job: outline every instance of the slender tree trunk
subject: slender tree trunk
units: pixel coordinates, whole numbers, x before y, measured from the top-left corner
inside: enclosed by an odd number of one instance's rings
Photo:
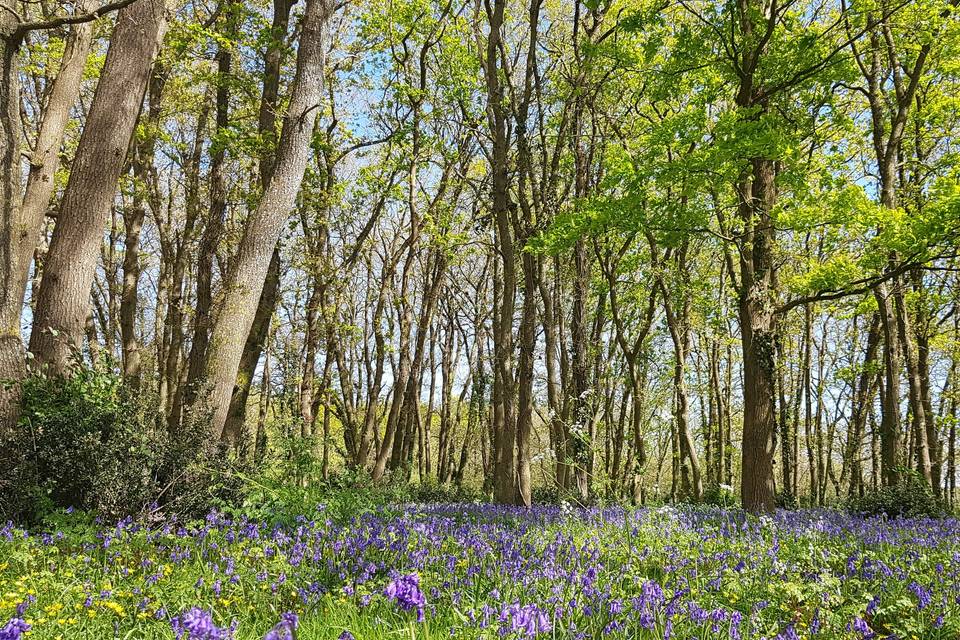
[[[227,146],[223,138],[228,129],[230,120],[230,79],[232,67],[232,45],[220,43],[216,55],[217,65],[215,142],[211,150],[209,181],[209,209],[198,249],[195,314],[184,401],[185,406],[190,407],[195,403],[199,391],[197,387],[202,381],[212,322],[214,264],[216,256],[216,250],[222,234],[227,210],[227,190],[225,170]],[[222,5],[227,12],[225,35],[229,39],[235,36],[238,8],[233,0],[225,0]]]
[[[242,432],[246,419],[247,403],[256,369],[263,351],[278,298],[280,274],[280,250],[279,237],[273,248],[266,277],[258,300],[253,322],[245,340],[236,382],[230,402],[224,432],[225,440],[236,442]],[[265,194],[273,175],[279,152],[276,128],[278,116],[280,82],[290,16],[295,0],[273,0],[273,18],[264,57],[263,85],[258,118],[258,132],[263,143],[259,159],[260,184]]]
[[[881,480],[884,486],[895,485],[898,480],[898,474],[900,442],[900,367],[899,346],[892,294],[884,283],[873,290],[878,303],[884,342],[884,361],[885,381],[881,406],[880,443]]]
[[[0,286],[0,377],[18,383],[25,375],[25,362],[21,331],[21,316],[30,263],[40,230],[38,222],[35,229],[22,217],[20,155],[21,136],[19,72],[19,38],[16,34],[18,24],[15,11],[19,5],[13,0],[0,0],[0,81]],[[0,386],[0,444],[17,424],[20,408],[20,390],[18,385]],[[0,452],[0,464],[11,465],[5,446]],[[8,472],[5,468],[0,477],[0,483]]]
[[[0,264],[4,265],[0,278],[0,379],[18,382],[24,373],[24,353],[20,328],[21,316],[31,264],[55,184],[54,177],[59,165],[59,154],[70,112],[79,95],[83,71],[92,41],[93,23],[73,25],[66,40],[59,71],[50,86],[46,107],[43,112],[23,197],[20,202],[20,109],[17,51],[21,43],[9,32],[16,28],[12,11],[17,8],[17,3],[5,2],[1,5],[8,9],[0,19],[0,59],[3,65],[0,80],[0,146],[2,195],[0,229]],[[19,412],[18,387],[0,388],[0,436],[16,423]]]
[[[910,412],[912,419],[912,431],[916,447],[916,460],[918,469],[928,484],[933,488],[936,484],[933,477],[927,423],[926,407],[923,401],[922,382],[920,376],[918,358],[909,316],[902,291],[898,289],[893,294],[898,337],[903,349],[907,372]]]
[[[676,310],[662,278],[659,282],[668,326],[674,346],[674,358],[673,377],[675,402],[674,407],[674,420],[676,427],[677,463],[680,468],[684,497],[692,497],[695,501],[699,501],[703,492],[701,472],[693,435],[689,423],[689,402],[686,381],[686,361],[690,346],[689,313],[689,300],[685,299],[681,302],[679,311]],[[684,262],[685,248],[681,250],[679,261]],[[680,270],[684,271],[686,267],[681,263]]]
[[[844,457],[848,462],[850,472],[849,497],[862,495],[863,484],[862,457],[862,443],[868,417],[875,392],[875,382],[877,375],[873,368],[878,351],[881,336],[879,315],[874,314],[871,321],[867,341],[866,351],[862,368],[858,376],[851,409],[852,413],[846,451]]]
[[[517,381],[518,385],[518,399],[516,437],[518,482],[518,502],[526,506],[532,505],[532,479],[530,465],[530,450],[533,425],[534,396],[533,391],[535,349],[536,345],[536,302],[537,290],[535,257],[529,252],[524,252],[521,259],[524,281],[524,294],[519,335],[519,351]]]

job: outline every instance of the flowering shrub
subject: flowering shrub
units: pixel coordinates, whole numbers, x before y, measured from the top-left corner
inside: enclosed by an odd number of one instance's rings
[[[29,533],[9,525],[0,528],[0,640],[97,640],[116,637],[194,640],[384,640],[397,637],[487,639],[541,638],[791,640],[798,638],[857,640],[868,638],[954,640],[960,636],[960,524],[957,520],[864,518],[831,511],[780,512],[760,519],[720,508],[584,509],[575,506],[522,508],[488,505],[450,504],[410,506],[367,512],[339,523],[322,511],[302,515],[288,527],[214,512],[198,523],[169,520],[148,526],[128,518],[109,528],[62,527],[54,531]]]

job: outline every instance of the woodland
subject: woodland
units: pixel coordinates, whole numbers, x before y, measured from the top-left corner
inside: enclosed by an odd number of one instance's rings
[[[0,0],[0,526],[0,638],[334,639],[379,638],[957,638],[960,630],[960,523],[956,518],[960,402],[960,10],[954,0]]]
[[[547,2],[390,0],[381,2],[179,2],[123,0],[103,5],[10,2],[3,17],[2,232],[2,429],[14,460],[23,423],[23,380],[70,378],[78,367],[113,376],[135,396],[151,396],[154,425],[167,438],[219,443],[220,454],[262,461],[275,439],[317,458],[324,479],[340,468],[440,485],[476,484],[498,502],[530,505],[538,486],[588,501],[595,496],[696,501],[734,486],[747,511],[770,511],[778,498],[818,506],[890,486],[913,473],[951,505],[956,493],[958,302],[957,72],[960,68],[955,3],[939,1]]]
[[[784,506],[833,504],[906,483],[952,505],[956,497],[960,193],[957,166],[959,40],[955,1],[746,0],[715,2],[438,0],[218,2],[24,3],[8,1],[2,19],[2,300],[0,427],[7,487],[21,490],[32,474],[37,488],[88,439],[131,439],[257,465],[273,456],[307,458],[308,475],[325,480],[343,471],[439,488],[469,486],[502,503],[530,505],[538,490],[588,503],[595,499],[696,501],[730,492],[752,513]],[[192,460],[133,466],[164,482]]]

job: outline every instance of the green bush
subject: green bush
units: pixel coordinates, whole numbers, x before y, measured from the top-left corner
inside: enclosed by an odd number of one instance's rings
[[[777,507],[782,509],[791,510],[796,510],[800,508],[799,498],[790,490],[778,491],[775,497]]]
[[[937,516],[943,515],[946,510],[943,504],[936,496],[931,487],[918,471],[908,469],[898,469],[899,483],[866,493],[863,497],[854,498],[848,502],[847,507],[852,511],[868,515],[884,515],[895,517]]]
[[[738,502],[737,498],[731,486],[725,484],[711,483],[704,488],[701,501],[703,504],[724,507],[728,507],[735,506]]]
[[[55,508],[75,508],[94,511],[113,518],[138,510],[153,499],[156,483],[152,474],[164,450],[164,436],[152,424],[149,402],[127,391],[119,377],[106,368],[80,365],[69,378],[51,377],[41,374],[30,375],[22,384],[22,412],[18,426],[3,447],[14,459],[0,497],[0,508],[9,516],[38,520]]]
[[[4,480],[0,485],[0,515],[6,518],[37,523],[57,510],[72,508],[114,519],[155,509],[190,517],[204,514],[212,505],[239,497],[241,483],[231,471],[245,466],[242,460],[209,444],[206,415],[188,415],[178,432],[171,436],[155,396],[127,388],[121,377],[104,364],[96,365],[77,363],[69,377],[52,377],[37,372],[22,382],[22,410],[18,427],[0,446]]]

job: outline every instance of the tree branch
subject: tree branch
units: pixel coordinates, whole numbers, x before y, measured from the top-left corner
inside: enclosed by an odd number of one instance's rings
[[[896,268],[888,270],[875,276],[861,279],[853,282],[847,287],[840,289],[826,290],[791,300],[773,310],[775,314],[783,314],[799,306],[805,305],[810,303],[835,300],[850,296],[863,294],[868,292],[878,285],[890,280],[913,269],[924,268],[930,260],[918,260],[914,258],[900,263]],[[937,256],[942,259],[945,256]]]
[[[21,24],[14,33],[15,38],[21,38],[31,31],[53,29],[61,26],[85,23],[95,20],[111,12],[120,10],[138,0],[116,0],[103,5],[92,11],[80,14],[56,17],[48,20],[34,21]]]

